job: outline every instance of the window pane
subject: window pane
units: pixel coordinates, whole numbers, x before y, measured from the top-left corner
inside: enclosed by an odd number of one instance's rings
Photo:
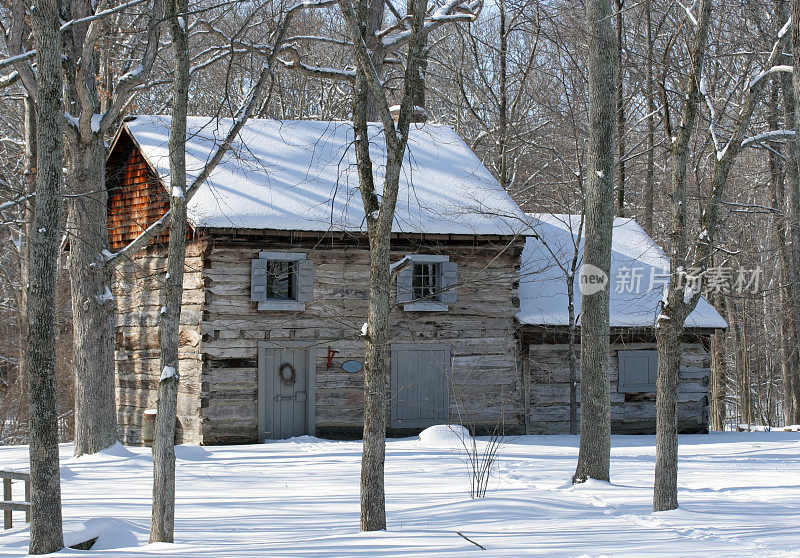
[[[272,260],[267,261],[267,299],[291,300],[295,299],[295,262]]]
[[[439,264],[433,263],[421,263],[419,264],[414,264],[412,278],[413,298],[417,300],[435,301],[439,301]]]

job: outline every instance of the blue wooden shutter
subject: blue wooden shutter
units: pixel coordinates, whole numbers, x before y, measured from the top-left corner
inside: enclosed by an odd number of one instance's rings
[[[396,298],[398,303],[408,303],[412,301],[413,297],[412,281],[413,269],[413,263],[410,263],[397,273],[396,280]]]
[[[457,291],[456,286],[458,281],[457,272],[457,264],[453,262],[443,262],[440,264],[441,268],[441,289],[440,302],[446,304],[456,303],[457,298]]]
[[[314,284],[313,261],[308,259],[296,261],[297,285],[297,301],[305,303],[313,300],[314,296]]]
[[[266,302],[267,272],[267,260],[258,258],[251,260],[251,301]]]
[[[647,350],[627,350],[618,352],[618,393],[650,393],[655,391],[655,366],[657,366],[657,351]]]

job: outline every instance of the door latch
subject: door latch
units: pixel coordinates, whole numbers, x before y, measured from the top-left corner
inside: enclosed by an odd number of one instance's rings
[[[274,396],[275,401],[291,400],[295,400],[301,402],[305,402],[307,399],[307,395],[305,391],[300,391],[291,396],[285,395],[281,395],[279,394]]]

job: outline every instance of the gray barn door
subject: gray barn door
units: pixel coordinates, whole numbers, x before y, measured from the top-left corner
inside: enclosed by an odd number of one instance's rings
[[[313,433],[314,380],[313,367],[313,350],[305,347],[279,345],[262,342],[259,346],[258,377],[258,411],[259,441],[266,439],[282,439]]]
[[[391,386],[392,390],[391,409],[391,428],[423,428],[433,425],[449,422],[449,397],[450,347],[421,345],[405,343],[392,344],[391,355]]]

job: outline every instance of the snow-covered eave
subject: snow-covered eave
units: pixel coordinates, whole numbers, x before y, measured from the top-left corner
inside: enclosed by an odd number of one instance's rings
[[[211,225],[200,222],[192,227],[198,231],[202,231],[208,234],[264,235],[286,233],[301,233],[316,234],[325,233],[354,235],[359,234],[367,235],[367,230],[353,227],[348,228],[322,227],[317,228],[301,227],[277,227],[265,226],[261,227],[249,225],[245,226],[237,226],[230,224],[223,226]],[[438,232],[392,231],[392,238],[419,237],[443,239],[454,242],[479,238],[486,241],[507,240],[517,239],[522,244],[525,237],[519,233],[485,232]],[[195,223],[196,219],[192,218],[190,209],[189,220]]]
[[[556,319],[546,319],[539,317],[533,317],[520,311],[514,317],[515,321],[519,327],[523,327],[527,326],[532,327],[555,328],[566,328],[570,325],[565,321]],[[723,319],[724,326],[720,325],[699,325],[687,323],[692,318],[688,318],[683,330],[695,333],[712,333],[718,330],[724,331],[728,329],[727,323]],[[612,320],[610,324],[610,329],[656,329],[652,323],[638,322],[625,322]],[[580,328],[580,321],[577,325],[578,331]]]
[[[527,327],[534,328],[559,329],[565,329],[570,326],[566,322],[554,320],[550,321],[531,318],[527,317],[520,312],[513,318],[519,328],[523,328]],[[687,332],[699,334],[712,334],[716,331],[727,331],[729,325],[726,323],[724,327],[715,325],[702,325],[702,326],[686,324],[683,328]],[[626,329],[655,330],[654,324],[632,323],[615,323],[613,321],[609,327],[613,330],[617,330]],[[576,327],[580,331],[581,325],[579,321]]]

